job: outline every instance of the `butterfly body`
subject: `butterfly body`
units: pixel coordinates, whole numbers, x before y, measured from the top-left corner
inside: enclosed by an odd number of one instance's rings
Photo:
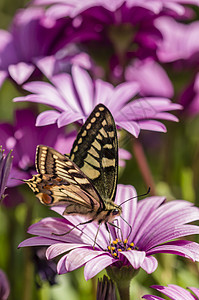
[[[82,127],[74,143],[69,157],[60,153],[54,149],[46,146],[38,145],[36,153],[36,167],[38,174],[33,176],[31,180],[24,180],[33,191],[42,204],[51,206],[60,205],[64,205],[65,209],[63,215],[75,214],[84,215],[92,221],[96,221],[99,223],[103,223],[111,222],[117,216],[121,215],[122,211],[120,206],[116,205],[114,202],[116,191],[118,171],[118,143],[115,122],[109,110],[104,105],[99,104],[93,111]]]

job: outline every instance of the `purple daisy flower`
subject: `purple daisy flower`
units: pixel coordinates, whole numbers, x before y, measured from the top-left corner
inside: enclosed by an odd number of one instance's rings
[[[2,146],[0,146],[0,201],[5,197],[4,192],[6,188],[9,175],[11,170],[12,164],[13,156],[11,156],[11,151],[6,155],[4,155],[4,151],[2,151]]]
[[[32,76],[38,77],[39,74],[41,74],[37,67],[41,59],[46,56],[53,55],[64,46],[72,41],[73,37],[77,39],[77,34],[75,34],[69,19],[64,19],[55,21],[45,14],[45,11],[41,8],[29,8],[27,9],[21,9],[15,16],[9,31],[1,30],[0,31],[0,86],[7,77],[12,78],[17,84],[21,84],[28,80]]]
[[[5,274],[1,269],[0,271],[0,299],[3,300],[7,300],[9,296],[10,292],[10,288],[8,280]]]
[[[186,8],[179,3],[198,3],[196,0],[184,2],[185,1],[173,1],[147,0],[137,1],[127,0],[107,1],[101,0],[97,1],[91,0],[84,1],[78,0],[74,1],[68,0],[36,0],[33,4],[40,5],[48,5],[46,15],[55,20],[66,17],[71,17],[73,30],[82,36],[89,33],[89,39],[81,39],[80,43],[82,48],[89,53],[95,53],[94,59],[102,64],[105,68],[106,75],[104,77],[116,83],[124,81],[124,70],[134,58],[142,59],[149,58],[157,59],[156,52],[157,44],[161,42],[162,37],[157,27],[154,26],[154,20],[161,15],[186,15]]]
[[[36,117],[32,111],[28,109],[24,109],[15,111],[15,124],[13,125],[6,123],[0,123],[0,143],[3,147],[7,153],[13,148],[13,165],[8,182],[9,187],[15,186],[21,184],[20,179],[26,179],[30,178],[35,171],[35,151],[38,144],[43,144],[54,148],[63,153],[69,153],[71,149],[74,139],[76,136],[76,132],[73,132],[67,135],[64,132],[64,128],[58,129],[56,125],[52,125],[39,128],[35,126]],[[20,180],[14,180],[19,178]]]
[[[176,285],[171,284],[167,286],[169,287],[155,285],[151,287],[159,291],[165,295],[169,297],[169,299],[186,300],[195,300],[199,299],[199,289],[194,287],[191,287],[187,288],[191,291],[189,291],[181,287]],[[153,295],[146,295],[142,297],[143,299],[152,300],[164,300],[164,298]]]
[[[199,44],[198,39],[199,21],[196,21],[189,24],[183,24],[176,21],[172,18],[164,16],[157,19],[154,21],[156,27],[161,33],[163,38],[157,42],[157,53],[158,59],[162,62],[172,62],[178,60],[186,60],[186,65],[192,61],[198,61]],[[193,58],[195,54],[195,59]]]
[[[175,121],[179,120],[167,111],[181,109],[181,105],[173,103],[167,98],[150,97],[140,98],[133,101],[129,101],[139,92],[139,87],[137,83],[133,82],[125,82],[115,87],[109,83],[98,79],[93,81],[86,71],[77,66],[72,66],[72,76],[64,73],[51,77],[52,84],[45,82],[31,82],[24,85],[24,89],[33,93],[27,96],[14,98],[14,102],[25,101],[47,104],[55,109],[42,112],[37,118],[36,125],[41,126],[56,123],[60,127],[76,121],[84,121],[88,116],[97,104],[102,103],[109,108],[118,126],[128,131],[137,138],[141,129],[164,132],[166,132],[166,127],[156,119]]]
[[[155,271],[158,265],[156,258],[153,255],[157,253],[169,253],[179,255],[190,259],[194,261],[199,261],[199,244],[191,241],[178,239],[193,234],[199,234],[199,227],[194,225],[187,224],[199,219],[199,208],[194,207],[192,203],[181,200],[172,201],[165,203],[165,197],[149,197],[137,202],[136,193],[135,189],[131,186],[118,185],[118,188],[115,202],[119,205],[125,200],[135,197],[122,206],[123,211],[122,218],[118,218],[116,224],[118,228],[109,225],[111,237],[111,245],[110,246],[109,234],[106,229],[104,224],[101,225],[96,239],[98,224],[93,222],[74,229],[68,234],[62,235],[81,222],[86,220],[81,216],[63,216],[63,218],[45,218],[29,227],[28,232],[37,236],[32,237],[22,242],[18,247],[31,246],[39,246],[44,245],[49,246],[46,252],[47,258],[50,259],[63,254],[57,265],[57,270],[59,274],[70,272],[85,265],[84,274],[86,280],[90,279],[102,270],[109,266],[120,269],[124,266],[129,266],[134,270],[143,269],[149,274]],[[65,207],[55,207],[52,209],[62,215]],[[93,248],[95,237],[96,237],[95,251]]]

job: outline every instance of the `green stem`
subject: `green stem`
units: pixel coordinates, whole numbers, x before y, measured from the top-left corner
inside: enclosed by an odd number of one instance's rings
[[[130,300],[130,281],[128,281],[125,286],[121,284],[117,283],[118,292],[119,292],[120,299]]]
[[[119,295],[121,300],[125,299],[126,300],[130,300],[130,283],[133,277],[136,276],[139,270],[140,269],[136,270],[131,266],[124,266],[120,268],[118,268],[114,266],[109,266],[111,267],[106,268],[107,273],[110,278],[115,282],[118,289]]]

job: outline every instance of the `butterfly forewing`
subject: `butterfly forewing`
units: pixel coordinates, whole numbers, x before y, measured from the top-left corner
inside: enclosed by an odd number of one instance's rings
[[[74,143],[70,154],[70,158],[87,176],[92,182],[95,188],[103,200],[114,200],[116,191],[118,172],[118,145],[116,128],[114,120],[109,110],[104,105],[98,104],[82,127]]]

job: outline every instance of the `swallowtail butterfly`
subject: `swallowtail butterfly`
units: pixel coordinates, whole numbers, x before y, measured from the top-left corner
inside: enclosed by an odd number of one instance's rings
[[[122,212],[121,206],[116,205],[114,202],[116,192],[118,173],[118,142],[115,122],[109,110],[102,104],[100,104],[95,107],[78,134],[69,156],[63,155],[52,148],[46,146],[38,145],[36,153],[36,167],[38,174],[33,176],[31,180],[24,180],[33,191],[40,202],[46,205],[53,206],[61,204],[66,206],[63,215],[76,214],[84,215],[88,218],[88,222],[97,221],[100,225],[103,221],[107,226],[107,222],[111,222],[116,216],[120,216]]]

